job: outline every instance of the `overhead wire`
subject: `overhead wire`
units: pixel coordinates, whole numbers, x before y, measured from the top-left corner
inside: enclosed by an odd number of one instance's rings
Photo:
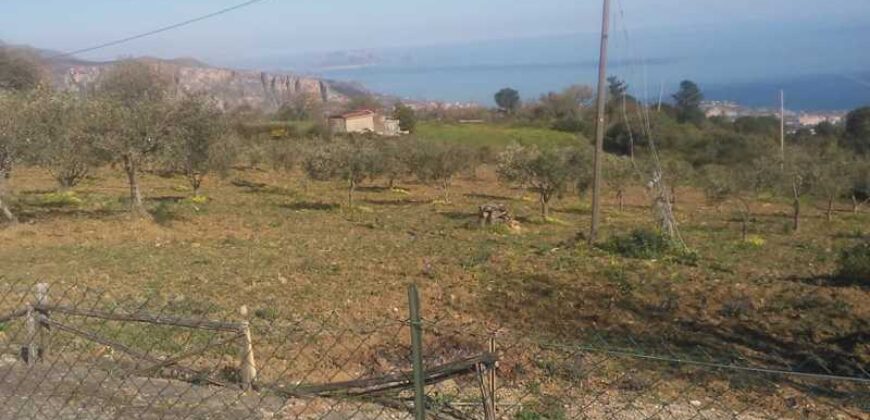
[[[55,55],[49,58],[59,58],[81,54],[119,45],[176,29],[229,13],[267,0],[250,0],[248,1],[213,12],[176,23],[130,36],[88,47],[62,53]]]

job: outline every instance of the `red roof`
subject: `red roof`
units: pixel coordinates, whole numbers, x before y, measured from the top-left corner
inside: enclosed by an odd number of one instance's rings
[[[355,111],[346,113],[334,116],[331,118],[340,118],[347,119],[367,116],[377,114],[371,110],[359,110]]]

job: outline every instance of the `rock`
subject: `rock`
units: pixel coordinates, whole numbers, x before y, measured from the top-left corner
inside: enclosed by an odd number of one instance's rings
[[[506,225],[513,230],[519,228],[519,224],[514,219],[511,214],[509,209],[504,204],[485,204],[480,206],[479,207],[478,216],[481,227],[496,225]]]

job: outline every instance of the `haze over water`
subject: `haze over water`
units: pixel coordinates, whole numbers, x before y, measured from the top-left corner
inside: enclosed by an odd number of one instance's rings
[[[656,102],[662,89],[666,101],[682,79],[690,79],[699,83],[708,99],[735,101],[744,105],[760,107],[777,105],[779,88],[785,90],[790,110],[843,110],[870,104],[870,52],[865,44],[870,38],[870,26],[826,28],[801,25],[763,26],[759,25],[728,31],[698,28],[676,32],[653,31],[631,34],[617,30],[611,37],[610,74],[627,80],[636,96]],[[264,63],[275,67],[295,66],[334,79],[357,81],[374,91],[420,100],[424,99],[492,104],[494,91],[508,86],[519,90],[526,100],[575,83],[594,85],[597,68],[597,34],[590,33],[539,38],[482,42],[457,45],[369,50],[373,63],[341,66],[333,60],[334,68],[318,68],[311,57]]]

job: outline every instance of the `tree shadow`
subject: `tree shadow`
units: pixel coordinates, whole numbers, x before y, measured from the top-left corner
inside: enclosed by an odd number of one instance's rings
[[[366,192],[384,192],[391,191],[389,187],[377,186],[360,186],[356,188],[357,191]]]
[[[451,220],[468,221],[473,220],[477,220],[479,214],[475,213],[456,211],[451,211],[449,212],[442,212],[438,213],[438,214]]]
[[[26,209],[21,209],[15,212],[16,217],[23,223],[52,220],[76,218],[94,220],[105,220],[129,213],[128,209],[83,209],[67,207],[42,207],[37,209],[30,208]]]
[[[515,201],[516,199],[511,197],[500,195],[496,195],[481,193],[467,193],[463,195],[470,198],[490,200],[511,201]]]
[[[144,201],[148,202],[160,204],[165,203],[178,203],[188,198],[185,196],[157,196],[155,197],[146,197]]]
[[[414,205],[418,205],[429,204],[425,201],[404,198],[400,199],[364,199],[360,201],[368,204],[386,206],[399,206]]]
[[[333,203],[313,202],[299,201],[294,203],[286,204],[280,204],[279,207],[283,209],[294,211],[329,211],[338,209],[341,207],[339,204]]]
[[[789,276],[784,279],[791,282],[806,284],[806,285],[826,287],[847,288],[857,287],[863,290],[870,291],[870,281],[866,280],[841,278],[835,275],[820,275],[811,277]]]
[[[231,181],[231,186],[232,185],[243,189],[245,193],[256,194],[270,194],[286,196],[292,196],[297,195],[292,191],[284,188],[263,183],[253,182],[241,179],[238,179]]]

